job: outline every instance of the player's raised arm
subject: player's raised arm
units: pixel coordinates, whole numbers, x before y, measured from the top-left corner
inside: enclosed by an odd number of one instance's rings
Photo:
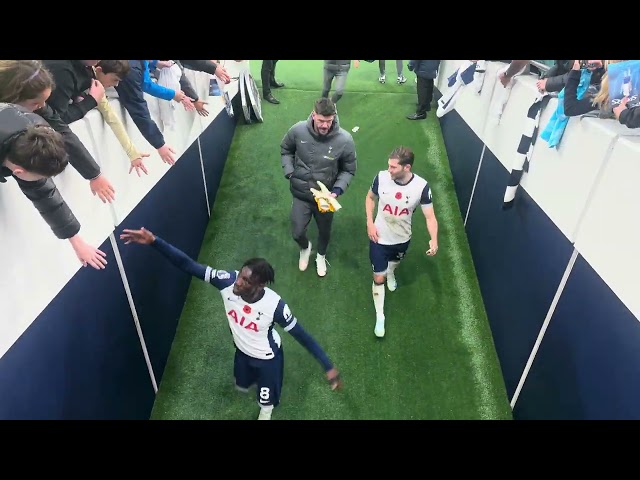
[[[149,245],[153,247],[169,260],[173,264],[185,272],[193,276],[210,283],[220,289],[230,285],[235,279],[235,272],[228,272],[218,271],[195,261],[179,249],[154,234],[143,227],[138,230],[123,229],[120,239],[125,241],[125,244],[136,243],[143,245]]]
[[[342,381],[339,372],[335,367],[322,348],[317,342],[302,326],[292,314],[287,304],[281,299],[274,313],[274,321],[284,328],[284,330],[289,333],[317,359],[323,368],[332,390],[338,389],[342,387]]]

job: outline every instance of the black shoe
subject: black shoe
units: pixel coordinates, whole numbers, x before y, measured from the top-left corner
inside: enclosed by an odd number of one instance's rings
[[[265,100],[270,103],[275,104],[280,104],[280,101],[275,98],[271,93],[270,93],[263,95],[264,100]]]
[[[408,115],[406,118],[410,120],[420,120],[428,118],[426,113],[422,114],[414,113],[416,114]]]
[[[285,86],[285,84],[283,83],[278,82],[274,79],[271,79],[270,84],[271,87],[274,88],[281,88]]]

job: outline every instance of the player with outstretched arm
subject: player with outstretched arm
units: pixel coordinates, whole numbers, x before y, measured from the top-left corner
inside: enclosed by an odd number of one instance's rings
[[[219,270],[196,262],[183,252],[148,230],[142,228],[138,230],[124,230],[120,237],[126,244],[133,243],[152,246],[178,268],[191,275],[211,284],[219,290],[222,297],[227,318],[235,346],[234,373],[237,389],[246,393],[251,386],[256,385],[257,400],[260,407],[259,420],[270,420],[274,406],[278,406],[283,383],[284,357],[280,336],[274,327],[275,322],[289,333],[315,357],[323,367],[332,390],[342,387],[342,381],[339,373],[323,350],[311,335],[305,331],[283,299],[266,285],[274,282],[275,277],[274,268],[263,258],[253,258],[245,261],[240,270]]]

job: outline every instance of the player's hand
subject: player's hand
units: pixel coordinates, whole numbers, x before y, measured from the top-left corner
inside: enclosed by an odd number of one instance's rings
[[[432,240],[429,241],[429,246],[430,246],[429,250],[427,250],[426,254],[429,256],[433,256],[437,253],[438,249],[438,246],[437,241],[432,239]]]
[[[330,384],[331,389],[334,390],[340,389],[344,386],[339,371],[335,367],[330,370],[326,372],[326,377]]]
[[[125,244],[134,243],[145,245],[149,245],[155,241],[155,237],[153,233],[149,231],[143,227],[138,230],[134,230],[124,229],[122,234],[120,235],[120,239],[125,241]]]
[[[376,227],[374,223],[367,223],[367,230],[368,236],[370,240],[376,243],[378,243],[378,232]]]

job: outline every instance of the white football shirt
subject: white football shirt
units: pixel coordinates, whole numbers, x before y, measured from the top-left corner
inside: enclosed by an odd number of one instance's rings
[[[239,272],[233,271],[217,270],[207,266],[204,280],[218,288],[222,297],[228,322],[236,347],[250,357],[262,359],[272,359],[282,344],[279,333],[274,329],[275,323],[280,324],[287,333],[296,325],[297,320],[292,314],[288,306],[277,293],[267,287],[262,298],[254,303],[247,303],[240,296],[233,294],[233,286]]]
[[[378,231],[378,243],[384,245],[392,245],[404,243],[410,240],[412,235],[412,216],[418,205],[428,206],[432,205],[431,194],[428,182],[414,173],[409,183],[402,185],[395,182],[388,171],[384,170],[379,172],[372,183],[371,190],[378,198],[378,206],[377,213],[374,223]]]

